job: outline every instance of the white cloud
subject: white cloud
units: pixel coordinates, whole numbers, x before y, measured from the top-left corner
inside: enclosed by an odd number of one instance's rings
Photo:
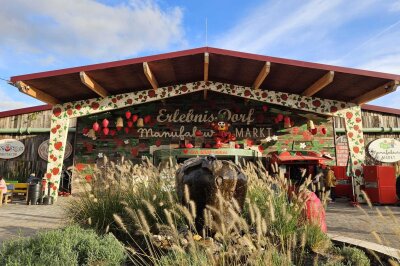
[[[10,94],[5,91],[1,86],[0,88],[0,100],[1,98],[0,105],[0,111],[4,111],[21,108],[31,106],[28,102],[24,101],[17,100],[17,99],[21,99],[21,97],[15,98],[15,99],[9,96]]]
[[[172,45],[184,45],[184,34],[182,25],[183,13],[180,7],[173,7],[167,10],[162,10],[155,0],[132,0],[116,5],[110,6],[91,0],[37,0],[33,1],[25,0],[6,0],[1,2],[0,15],[0,46],[10,48],[21,53],[45,54],[49,59],[56,56],[72,56],[86,58],[111,58],[131,56],[140,52],[165,49]]]
[[[225,47],[229,49],[233,49],[258,53],[267,52],[270,54],[275,50],[284,51],[289,51],[293,48],[300,54],[302,49],[308,50],[316,46],[320,45],[320,42],[326,42],[325,38],[331,30],[339,27],[349,20],[353,19],[355,15],[370,7],[374,0],[355,0],[349,7],[349,2],[344,0],[334,0],[330,1],[318,0],[303,1],[302,4],[295,0],[281,1],[272,3],[268,2],[258,6],[245,17],[231,30],[224,35],[216,42],[217,46]]]

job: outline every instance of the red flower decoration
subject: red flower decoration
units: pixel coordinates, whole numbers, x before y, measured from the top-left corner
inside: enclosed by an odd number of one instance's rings
[[[87,175],[85,176],[86,182],[90,183],[88,182],[91,182],[92,178],[92,176],[91,175]]]

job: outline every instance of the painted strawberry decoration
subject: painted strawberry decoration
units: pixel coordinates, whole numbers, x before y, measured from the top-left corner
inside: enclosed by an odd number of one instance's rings
[[[187,92],[188,90],[187,86],[182,86],[181,89],[182,92]]]
[[[349,119],[350,119],[354,116],[353,115],[351,112],[347,112],[346,114],[346,118]]]
[[[281,98],[283,101],[287,101],[288,97],[288,95],[287,94],[283,94],[282,93]]]
[[[148,91],[148,95],[151,99],[152,98],[156,96],[156,94],[155,90],[152,90]]]
[[[47,179],[51,179],[52,175],[51,173],[46,173],[46,177]]]
[[[335,106],[331,106],[330,108],[330,112],[333,113],[337,112],[338,110],[339,109]]]
[[[57,108],[53,109],[53,115],[57,117],[61,115],[61,108]]]
[[[60,168],[56,167],[52,169],[52,174],[54,175],[58,175],[59,171],[59,169]]]
[[[313,106],[318,107],[322,106],[321,105],[321,101],[317,100],[315,100],[312,102]]]
[[[353,136],[353,132],[350,132],[347,134],[349,138],[352,138]]]
[[[245,90],[244,95],[244,96],[249,97],[251,95],[251,91],[249,90]]]
[[[262,98],[267,98],[268,94],[267,92],[263,92],[261,95]]]
[[[81,109],[81,105],[80,104],[76,104],[78,105],[75,105],[75,109],[79,111]]]
[[[54,144],[54,148],[57,150],[61,150],[62,146],[62,142],[57,142]]]
[[[133,102],[133,100],[131,99],[127,99],[126,103],[129,105],[131,105]]]
[[[91,103],[91,107],[93,110],[97,110],[99,107],[99,103],[95,102],[93,102]]]
[[[52,128],[51,131],[54,135],[55,134],[57,133],[57,128]]]
[[[358,146],[354,146],[356,147],[353,147],[353,152],[355,153],[359,153],[360,150]]]

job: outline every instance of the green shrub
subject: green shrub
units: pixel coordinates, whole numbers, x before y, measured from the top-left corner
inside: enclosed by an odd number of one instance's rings
[[[359,249],[358,248],[345,246],[340,251],[341,255],[345,257],[349,264],[357,266],[367,266],[371,265],[369,258],[366,256],[365,252]]]
[[[14,266],[21,265],[27,266],[30,265],[66,265],[70,266],[75,265],[120,265],[124,262],[126,257],[124,248],[113,235],[110,234],[100,237],[92,230],[86,230],[76,226],[70,226],[63,229],[53,230],[45,232],[41,232],[32,237],[19,239],[4,243],[0,251],[0,265]]]

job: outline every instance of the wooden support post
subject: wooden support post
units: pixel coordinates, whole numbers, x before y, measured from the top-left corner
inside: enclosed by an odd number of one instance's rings
[[[83,84],[85,85],[94,92],[98,95],[104,98],[105,97],[109,96],[109,94],[107,90],[106,90],[91,78],[83,71],[81,71],[80,74],[80,78]]]
[[[265,62],[264,66],[263,66],[258,75],[255,81],[254,82],[252,87],[256,90],[258,90],[263,82],[267,76],[269,74],[270,70],[271,63],[269,62]]]
[[[155,76],[151,70],[148,63],[147,62],[143,62],[143,66],[144,72],[149,82],[154,90],[158,88],[159,86],[159,85]],[[165,106],[165,100],[163,99],[161,101]]]
[[[394,80],[387,83],[358,97],[351,101],[359,105],[360,105],[373,100],[380,97],[392,92],[396,91],[397,87],[398,85],[399,87],[399,82],[398,80]]]
[[[19,81],[15,83],[15,85],[19,90],[21,92],[30,96],[46,103],[49,104],[53,105],[61,103],[61,101],[51,96],[32,86],[28,85],[25,83],[21,81]]]
[[[207,53],[204,53],[204,81],[207,82],[208,82],[209,66],[209,53],[205,52]],[[207,98],[208,91],[206,88],[204,91],[204,100],[208,99]]]
[[[327,73],[309,87],[302,93],[302,96],[307,96],[309,97],[314,95],[332,82],[334,77],[334,71],[330,71]]]

